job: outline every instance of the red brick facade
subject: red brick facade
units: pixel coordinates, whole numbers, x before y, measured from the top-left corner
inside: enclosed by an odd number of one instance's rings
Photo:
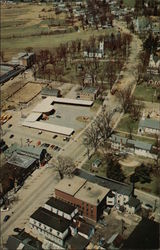
[[[96,205],[98,206],[92,205],[83,201],[83,197],[82,196],[82,200],[80,200],[71,195],[70,195],[59,190],[55,189],[55,192],[56,198],[63,200],[66,202],[73,204],[71,205],[76,205],[79,209],[79,211],[83,216],[95,221],[97,221],[102,213],[106,203],[106,199],[105,198],[101,201],[102,202]]]

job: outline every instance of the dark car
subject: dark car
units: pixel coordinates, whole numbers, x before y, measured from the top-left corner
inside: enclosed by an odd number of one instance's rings
[[[9,138],[13,138],[14,136],[12,133],[9,137]]]
[[[10,217],[11,216],[7,215],[5,216],[3,221],[6,222]]]
[[[152,205],[148,204],[145,204],[145,206],[150,207],[148,208],[153,209]]]
[[[60,151],[62,149],[59,147],[58,146],[57,151]]]
[[[55,135],[52,137],[53,139],[57,138],[57,135]]]
[[[57,118],[61,118],[61,116],[60,115],[56,115]]]
[[[8,124],[8,128],[12,127],[12,124]]]
[[[20,233],[23,229],[18,228],[14,228],[13,231],[16,232]]]
[[[50,145],[51,144],[43,143],[41,146],[48,148]]]
[[[58,148],[58,146],[56,146],[55,145],[54,150],[57,150]]]

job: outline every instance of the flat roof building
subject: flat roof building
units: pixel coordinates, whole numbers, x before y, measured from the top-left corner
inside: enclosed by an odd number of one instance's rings
[[[84,216],[89,218],[92,220],[97,221],[102,213],[104,208],[106,204],[106,196],[109,191],[109,189],[92,183],[87,181],[86,179],[76,176],[72,177],[74,178],[65,178],[61,180],[55,188],[55,192],[56,198],[61,199],[74,205],[78,207],[79,208],[79,212]]]

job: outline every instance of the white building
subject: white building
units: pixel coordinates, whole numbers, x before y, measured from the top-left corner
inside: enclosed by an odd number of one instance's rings
[[[155,134],[160,135],[160,121],[156,120],[154,120],[146,118],[147,119],[141,119],[141,120],[138,127],[138,133],[142,134],[146,133],[147,134]]]
[[[60,249],[64,247],[64,243],[66,238],[69,234],[69,229],[70,221],[44,208],[40,207],[30,216],[30,221],[29,221],[32,231],[36,234],[38,233],[42,238],[47,240],[54,247],[51,249]]]
[[[44,208],[62,217],[63,217],[68,220],[72,220],[74,217],[78,212],[78,208],[74,206],[70,205],[72,204],[65,203],[65,202],[60,200],[53,197],[52,197],[45,203]]]
[[[156,74],[160,74],[160,57],[157,55],[155,55],[151,54],[150,57],[149,66],[148,64],[147,72],[153,74],[158,75]]]

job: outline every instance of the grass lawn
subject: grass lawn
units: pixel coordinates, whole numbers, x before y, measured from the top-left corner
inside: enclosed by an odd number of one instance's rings
[[[135,97],[138,99],[150,102],[158,102],[157,98],[158,97],[154,96],[156,88],[151,87],[153,86],[148,86],[144,84],[140,85],[137,85],[137,86],[134,93]],[[158,88],[156,92],[158,93]]]
[[[131,7],[132,9],[135,5],[135,0],[123,0],[123,2],[126,7]]]
[[[105,177],[106,177],[106,163],[104,158],[98,151],[96,154],[92,155],[92,157],[88,160],[86,162],[83,166],[82,168],[90,172],[95,173],[98,175]],[[95,160],[98,159],[102,161],[101,165],[96,169],[96,172],[92,170],[92,164],[94,160]]]
[[[133,121],[131,117],[130,118],[129,114],[125,114],[118,125],[119,126],[115,129],[120,130],[126,132],[130,133],[129,132],[128,124],[131,124],[133,128],[133,133],[137,133],[139,121]]]
[[[160,195],[159,190],[160,192],[159,187],[160,179],[159,177],[151,176],[151,180],[152,180],[150,183],[146,183],[142,184],[139,182],[136,183],[135,186],[137,189],[140,189],[144,191],[152,193],[158,195]]]

